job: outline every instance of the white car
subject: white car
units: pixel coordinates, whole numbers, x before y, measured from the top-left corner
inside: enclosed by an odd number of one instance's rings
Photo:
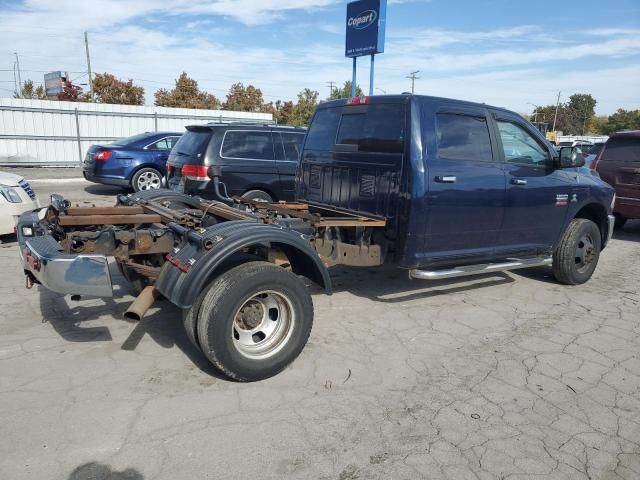
[[[14,234],[16,218],[24,212],[41,207],[35,193],[27,181],[21,176],[4,172],[0,172],[0,235]]]

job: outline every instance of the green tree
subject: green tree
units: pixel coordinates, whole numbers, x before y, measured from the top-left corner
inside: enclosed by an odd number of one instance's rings
[[[587,134],[587,127],[592,119],[595,115],[595,107],[597,102],[593,96],[589,94],[574,94],[569,97],[569,101],[566,106],[566,110],[568,115],[568,129],[570,134]]]
[[[346,98],[351,98],[352,82],[350,81],[345,81],[342,88],[335,88],[327,99],[328,100],[332,100]],[[363,96],[364,93],[360,86],[356,84],[356,96]]]
[[[239,82],[232,85],[227,95],[226,100],[223,106],[224,110],[251,112],[262,112],[265,108],[262,91],[252,85],[245,86],[240,82]]]
[[[529,115],[529,119],[532,121],[541,122],[548,124],[548,130],[551,131],[553,127],[554,119],[556,115],[556,105],[548,105],[546,106],[542,106],[535,108],[531,115]],[[562,104],[558,107],[558,112],[555,130],[559,131],[566,132],[568,127],[568,120],[569,116],[567,112],[566,105]]]
[[[605,115],[601,116],[594,116],[591,120],[588,126],[589,133],[599,134],[603,134],[607,131],[609,118]]]
[[[132,79],[125,81],[118,79],[113,75],[106,73],[101,74],[96,74],[93,83],[94,96],[97,103],[135,105],[144,105],[144,88],[134,84]],[[90,102],[90,94],[86,92],[85,96]]]
[[[38,99],[46,99],[46,93],[44,87],[40,85],[34,88],[34,84],[32,80],[26,80],[23,84],[21,90],[20,95],[15,94],[13,98]]]
[[[296,126],[307,126],[318,104],[319,93],[317,91],[306,88],[298,94],[298,100],[293,109],[288,124]]]
[[[184,71],[175,82],[175,87],[173,90],[161,89],[155,92],[155,105],[158,106],[200,109],[219,109],[220,103],[214,95],[200,90],[197,81],[189,77]]]
[[[608,117],[608,120],[603,133],[608,134],[623,130],[640,129],[640,110],[630,110],[618,109],[615,113]]]

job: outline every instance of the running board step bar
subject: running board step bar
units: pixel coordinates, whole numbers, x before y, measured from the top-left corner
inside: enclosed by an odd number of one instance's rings
[[[409,277],[414,279],[429,280],[435,280],[483,274],[495,272],[507,271],[525,268],[545,266],[550,266],[552,263],[552,257],[544,257],[546,258],[513,259],[500,263],[493,263],[472,265],[456,267],[451,269],[435,270],[429,270],[411,269],[409,272]]]

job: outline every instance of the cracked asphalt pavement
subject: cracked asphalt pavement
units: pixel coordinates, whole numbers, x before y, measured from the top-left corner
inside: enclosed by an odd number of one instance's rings
[[[309,479],[639,479],[640,473],[640,222],[630,222],[604,251],[593,279],[584,286],[568,287],[555,284],[546,268],[428,283],[408,280],[400,270],[333,270],[336,293],[331,298],[314,289],[316,318],[310,341],[300,357],[280,375],[259,383],[237,384],[218,377],[191,346],[182,330],[179,310],[165,301],[157,304],[140,324],[124,322],[122,314],[133,297],[121,277],[114,299],[83,299],[78,301],[37,288],[26,290],[15,243],[0,244],[0,426],[0,478],[13,479]],[[115,192],[79,182],[63,186],[73,199],[111,203]],[[33,183],[42,200],[61,185]]]

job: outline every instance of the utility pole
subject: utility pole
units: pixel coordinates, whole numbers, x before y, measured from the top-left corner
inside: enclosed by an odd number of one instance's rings
[[[19,98],[19,90],[20,90],[18,86],[16,74],[16,63],[14,60],[13,67],[13,72],[14,86],[14,90],[15,98]]]
[[[406,78],[412,79],[411,80],[411,92],[413,95],[415,90],[414,88],[416,79],[420,79],[420,77],[417,77],[416,74],[420,72],[419,69],[418,71],[414,71],[409,74]]]
[[[328,81],[330,82],[326,82],[326,84],[330,89],[330,98],[333,94],[334,90],[334,81]]]
[[[560,91],[558,92],[556,108],[555,112],[553,125],[552,130],[554,133],[556,130],[556,125],[558,114],[559,107],[560,101],[561,92]]]
[[[89,78],[90,94],[91,102],[95,104],[92,75],[90,59],[89,47],[88,42],[88,36],[86,31],[85,30],[84,35],[85,45],[87,61],[88,76]]]
[[[20,68],[19,59],[17,52],[13,52],[16,58],[17,76],[18,84],[18,91],[17,89],[18,98],[22,98],[22,85]]]

